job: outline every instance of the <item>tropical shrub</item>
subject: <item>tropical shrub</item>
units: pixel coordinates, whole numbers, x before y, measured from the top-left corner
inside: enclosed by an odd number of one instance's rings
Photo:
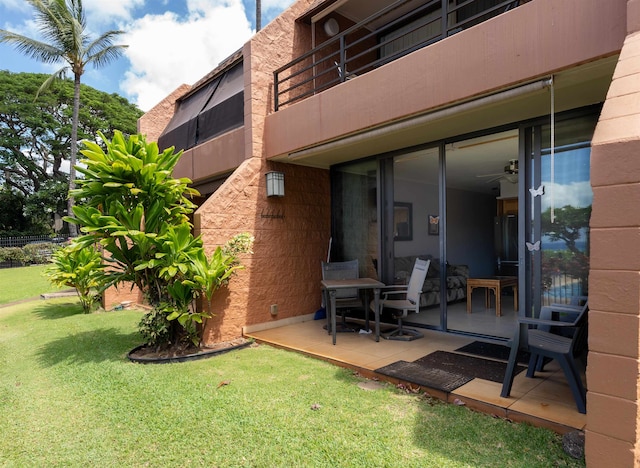
[[[82,165],[76,168],[85,177],[77,181],[78,188],[70,193],[78,202],[73,210],[74,216],[65,220],[80,225],[83,235],[76,240],[84,248],[98,243],[104,251],[104,259],[108,266],[106,274],[110,283],[132,282],[142,291],[153,310],[140,324],[140,329],[148,344],[159,346],[199,344],[201,325],[211,311],[198,311],[194,304],[198,297],[206,298],[209,305],[213,293],[228,281],[231,275],[239,268],[238,255],[250,251],[253,239],[247,234],[238,235],[224,248],[219,247],[209,259],[205,255],[201,238],[193,236],[189,216],[196,207],[188,198],[199,193],[188,186],[190,179],[173,179],[172,172],[182,152],[174,153],[173,147],[160,152],[156,143],[147,143],[142,135],[124,136],[117,131],[111,141],[101,134],[106,150],[94,142],[84,142]]]
[[[100,300],[101,294],[108,285],[104,270],[104,266],[101,253],[93,246],[82,246],[75,241],[68,245],[55,251],[52,256],[51,261],[45,272],[51,282],[58,286],[66,286],[75,288],[85,313],[91,312]]]

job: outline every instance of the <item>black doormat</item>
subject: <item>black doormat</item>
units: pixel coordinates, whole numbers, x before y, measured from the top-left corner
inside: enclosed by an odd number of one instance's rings
[[[449,393],[473,379],[473,378],[438,368],[425,366],[415,362],[397,361],[374,371],[378,373],[422,386],[443,391]]]
[[[426,367],[440,369],[445,371],[460,374],[472,378],[478,378],[501,383],[504,379],[507,363],[443,351],[437,351],[414,361],[416,363]],[[517,365],[514,374],[514,376],[526,369],[524,366]]]
[[[479,341],[475,341],[455,350],[456,352],[460,352],[506,361],[508,361],[511,348],[507,346],[494,343],[490,343]],[[527,364],[531,353],[521,351],[518,354],[517,362],[523,363]]]

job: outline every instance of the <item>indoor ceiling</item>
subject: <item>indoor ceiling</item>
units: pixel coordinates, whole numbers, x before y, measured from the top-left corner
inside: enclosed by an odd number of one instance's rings
[[[358,23],[384,9],[393,3],[386,0],[350,0],[345,2],[336,2],[340,5],[335,11],[356,23]],[[424,3],[424,0],[418,1],[407,2],[397,7],[386,16],[382,17],[367,25],[369,29],[373,30],[395,18],[400,16],[415,9],[417,5]]]
[[[474,192],[499,195],[500,180],[510,183],[517,183],[517,177],[505,173],[505,168],[511,159],[518,159],[518,131],[516,129],[447,144],[445,146],[447,187]],[[403,181],[421,182],[427,179],[426,174],[437,174],[437,148],[430,148],[405,154],[396,159],[394,166],[394,176],[397,184]],[[432,181],[438,178],[427,177]]]

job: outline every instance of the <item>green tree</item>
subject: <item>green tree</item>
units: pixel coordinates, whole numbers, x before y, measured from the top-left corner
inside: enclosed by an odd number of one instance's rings
[[[7,189],[2,189],[0,192],[0,233],[5,236],[18,236],[25,235],[29,230],[29,222],[23,212],[23,208],[25,201],[24,195]]]
[[[561,208],[555,209],[555,216],[553,222],[551,220],[551,208],[547,209],[541,216],[542,231],[553,241],[561,240],[565,242],[568,250],[575,254],[582,254],[576,245],[576,241],[581,238],[583,231],[589,227],[589,223],[591,212],[591,205],[582,208],[578,208],[568,205]]]
[[[584,235],[588,235],[590,217],[592,209],[591,205],[578,208],[569,205],[560,208],[556,208],[553,223],[551,219],[551,208],[548,209],[541,214],[541,224],[542,232],[552,241],[563,240],[566,246],[566,250],[560,250],[553,252],[547,252],[542,258],[542,281],[546,288],[551,287],[553,276],[561,273],[579,278],[582,284],[584,294],[588,289],[589,263],[588,252],[581,251],[577,245],[577,241],[581,239]]]
[[[15,45],[18,50],[39,61],[50,64],[65,62],[64,66],[55,72],[41,85],[39,92],[46,90],[56,78],[64,77],[69,70],[73,73],[74,88],[72,122],[70,146],[70,163],[69,190],[75,187],[75,167],[76,163],[80,104],[80,90],[81,78],[87,65],[91,64],[97,68],[108,64],[120,56],[125,45],[114,45],[112,41],[124,31],[110,30],[93,39],[88,35],[82,0],[25,0],[35,9],[35,22],[44,41],[32,38],[0,28],[0,41]],[[71,213],[74,202],[72,197],[69,197],[68,212]]]
[[[78,188],[71,193],[80,203],[74,207],[74,216],[69,221],[80,225],[84,235],[75,240],[83,249],[99,243],[105,251],[105,261],[111,265],[106,271],[109,283],[133,282],[143,293],[154,310],[143,319],[140,329],[148,344],[159,346],[199,344],[201,325],[209,315],[209,311],[197,311],[194,301],[200,297],[210,302],[212,294],[229,280],[234,271],[240,267],[236,256],[250,250],[253,239],[246,234],[237,235],[224,247],[218,247],[210,258],[206,257],[201,238],[192,236],[189,216],[196,207],[188,198],[198,193],[189,187],[189,179],[174,179],[171,173],[181,154],[170,148],[160,153],[156,143],[147,144],[143,136],[135,135],[126,138],[118,131],[111,140],[100,134],[101,140],[106,143],[106,151],[95,142],[85,142],[83,165],[76,168],[85,176],[78,181]]]
[[[39,219],[44,220],[50,225],[51,213],[63,214],[67,206],[68,175],[63,169],[64,160],[68,160],[71,137],[74,84],[69,80],[59,80],[48,89],[40,93],[38,100],[32,98],[47,75],[0,71],[0,168],[0,184],[4,190],[22,194],[22,200],[16,212],[23,213],[31,220]],[[81,139],[97,140],[99,131],[111,138],[115,129],[129,134],[136,133],[137,119],[143,114],[138,108],[117,94],[109,94],[82,84],[83,105],[79,112],[78,134]],[[12,222],[9,217],[0,228],[0,232],[8,228],[2,226],[21,224],[17,218]],[[10,208],[0,203],[0,212],[5,212]],[[32,228],[24,226],[17,229],[27,232]],[[43,230],[38,227],[33,233]]]

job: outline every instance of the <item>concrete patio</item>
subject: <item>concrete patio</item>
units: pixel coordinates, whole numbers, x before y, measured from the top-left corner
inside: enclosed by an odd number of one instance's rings
[[[336,345],[332,345],[332,338],[323,327],[325,320],[313,320],[313,314],[292,320],[283,320],[269,325],[260,325],[245,328],[245,335],[263,343],[310,355],[356,371],[364,377],[389,381],[393,383],[407,383],[375,372],[375,370],[400,360],[413,361],[436,351],[453,351],[479,338],[424,329],[424,338],[407,342],[381,339],[376,343],[372,334],[338,333]],[[556,363],[552,362],[532,379],[525,376],[526,372],[522,372],[516,376],[510,398],[500,398],[501,383],[476,378],[448,393],[427,387],[421,389],[432,396],[451,403],[463,403],[469,408],[498,417],[544,427],[562,433],[577,429],[584,429],[587,415],[578,413],[568,384],[562,371]]]

